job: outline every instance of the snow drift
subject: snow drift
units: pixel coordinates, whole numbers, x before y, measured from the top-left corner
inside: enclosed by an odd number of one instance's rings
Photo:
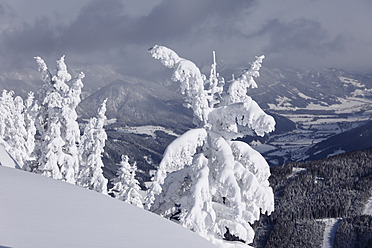
[[[165,247],[214,247],[211,243],[179,225],[146,211],[126,203],[92,191],[49,178],[19,170],[0,166],[0,246],[21,248],[26,247],[35,247],[39,248],[46,247],[71,247],[138,247]]]

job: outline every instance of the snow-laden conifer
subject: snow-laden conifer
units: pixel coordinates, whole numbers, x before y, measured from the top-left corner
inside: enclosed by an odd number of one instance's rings
[[[82,80],[85,75],[81,72],[77,77],[73,79],[71,84],[63,100],[62,113],[61,112],[62,120],[62,124],[61,135],[65,142],[64,151],[67,155],[64,161],[63,167],[66,171],[65,176],[67,182],[75,183],[76,178],[76,174],[79,170],[79,160],[78,149],[77,144],[81,143],[80,142],[80,131],[79,126],[77,120],[77,114],[76,109],[81,100],[80,98],[81,92],[83,85]]]
[[[109,190],[114,196],[116,198],[134,205],[138,207],[143,208],[143,202],[142,197],[139,192],[140,190],[139,182],[135,177],[137,168],[135,164],[134,165],[130,165],[128,156],[122,154],[122,156],[117,173],[116,172],[117,177],[113,178],[112,182],[114,186]]]
[[[24,105],[23,99],[19,96],[14,97],[14,92],[4,90],[0,98],[0,141],[9,154],[14,158],[22,169],[30,158],[32,146],[32,140],[31,136],[29,141],[28,138],[31,134],[28,133],[28,126],[32,133],[33,126],[32,122],[27,126],[25,122],[25,113],[26,109]]]
[[[34,100],[34,93],[30,91],[27,98],[24,102],[25,106],[24,117],[25,125],[27,134],[26,137],[26,145],[27,153],[31,156],[34,150],[35,146],[35,137],[36,131],[35,122],[36,114],[37,116],[38,107]],[[29,159],[33,159],[35,158],[31,158]]]
[[[225,245],[223,239],[227,237],[234,237],[249,243],[253,241],[254,232],[250,224],[259,219],[260,212],[270,214],[274,207],[273,193],[268,181],[270,174],[268,165],[264,158],[247,144],[233,139],[255,132],[259,137],[274,130],[275,122],[273,118],[265,113],[252,98],[247,95],[248,88],[258,87],[254,80],[258,75],[263,56],[259,57],[252,63],[251,68],[247,70],[239,77],[228,82],[227,92],[223,92],[224,80],[217,74],[215,55],[213,53],[213,62],[209,78],[202,74],[194,63],[180,57],[171,49],[161,46],[155,46],[149,50],[153,57],[160,60],[165,66],[174,70],[172,80],[180,82],[181,91],[184,95],[189,108],[193,110],[195,123],[198,128],[189,131],[177,138],[167,147],[151,188],[149,189],[146,203],[150,210],[164,216],[178,221],[183,225],[221,246]]]
[[[63,147],[64,143],[63,139],[61,137],[60,128],[61,124],[56,117],[52,117],[48,124],[48,128],[44,137],[43,152],[38,159],[39,166],[37,168],[36,172],[42,175],[56,179],[63,180],[63,176],[60,168],[63,163],[64,159]]]
[[[105,142],[107,138],[106,133],[104,129],[104,123],[106,119],[105,113],[106,111],[106,98],[103,102],[99,109],[96,117],[92,117],[89,121],[85,126],[84,132],[82,137],[79,149],[80,163],[80,169],[77,180],[78,185],[107,195],[107,184],[108,180],[103,176],[103,171],[102,169],[104,165],[102,161],[102,155],[104,151]]]
[[[57,65],[54,75],[50,72],[45,62],[39,57],[34,58],[38,65],[38,69],[41,74],[42,79],[44,83],[38,92],[38,100],[37,105],[39,109],[36,116],[36,128],[40,135],[40,139],[36,143],[34,151],[34,156],[38,159],[30,166],[30,170],[44,174],[43,170],[49,167],[45,165],[49,162],[45,152],[50,145],[48,144],[53,139],[49,138],[57,134],[61,136],[62,144],[62,152],[54,148],[54,152],[59,155],[56,166],[59,168],[61,176],[60,179],[74,184],[79,168],[78,144],[80,140],[80,132],[77,120],[76,108],[80,100],[81,89],[83,85],[81,81],[85,74],[81,73],[74,78],[68,73],[64,55],[57,61]],[[60,131],[55,131],[57,127]],[[52,151],[48,152],[50,156]],[[53,129],[54,135],[51,134]],[[56,176],[58,173],[54,173]]]

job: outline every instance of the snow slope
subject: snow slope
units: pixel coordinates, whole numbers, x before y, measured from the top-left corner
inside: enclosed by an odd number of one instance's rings
[[[333,218],[329,219],[326,219],[320,220],[324,222],[326,226],[325,227],[323,239],[322,248],[330,248],[334,247],[334,242],[335,236],[337,229],[338,224],[340,219],[338,218]]]
[[[17,163],[5,149],[3,145],[0,145],[0,165],[12,168],[15,168],[20,169],[20,167]]]
[[[35,247],[39,248],[48,247],[70,247],[100,247],[134,247],[138,248],[145,247],[175,247],[179,248],[186,247],[214,247],[211,243],[179,225],[171,222],[156,215],[123,202],[95,192],[59,181],[11,168],[0,166],[0,247]]]

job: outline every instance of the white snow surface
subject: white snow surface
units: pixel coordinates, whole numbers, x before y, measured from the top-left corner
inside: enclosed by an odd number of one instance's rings
[[[345,153],[345,151],[340,148],[339,149],[330,154],[327,155],[327,158],[338,155],[339,154]]]
[[[306,168],[293,167],[292,169],[292,173],[287,177],[288,179],[291,178],[295,177],[295,176],[304,171],[306,171]]]
[[[321,221],[325,223],[326,226],[325,227],[323,238],[322,248],[330,248],[334,247],[334,240],[337,229],[338,224],[340,219],[336,218],[331,218],[329,219],[322,219]]]
[[[17,163],[5,149],[2,144],[1,146],[0,144],[0,156],[1,160],[0,161],[0,165],[12,168],[15,168],[20,169],[20,167]]]
[[[178,135],[171,130],[169,129],[167,129],[161,126],[145,125],[147,126],[136,126],[132,127],[118,128],[117,131],[120,132],[136,134],[144,134],[156,138],[156,131],[162,131],[170,135],[178,137],[180,135]]]
[[[344,83],[344,87],[347,87],[349,83],[350,84],[356,87],[363,88],[366,86],[362,83],[358,82],[359,81],[354,79],[343,77],[341,77],[340,75],[339,80]]]
[[[368,215],[372,216],[372,197],[370,197],[366,205],[365,206],[363,213],[364,215]]]
[[[164,219],[156,215],[126,203],[92,191],[49,178],[16,169],[0,166],[0,246],[21,248],[25,247],[30,248],[35,247],[39,248],[48,247],[60,248],[89,247],[134,247],[138,248],[145,247],[175,247],[179,248],[186,247],[214,247],[211,243],[181,226]],[[4,157],[0,157],[2,163]]]

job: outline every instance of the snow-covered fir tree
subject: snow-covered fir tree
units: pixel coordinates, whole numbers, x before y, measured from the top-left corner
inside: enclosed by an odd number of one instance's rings
[[[38,159],[39,165],[36,172],[42,175],[50,177],[61,180],[63,179],[63,175],[61,171],[61,167],[64,161],[65,157],[63,150],[63,145],[65,144],[62,138],[60,133],[61,125],[57,117],[51,117],[48,124],[48,128],[44,137],[43,152]]]
[[[143,208],[143,201],[142,197],[139,192],[140,190],[139,182],[135,177],[137,168],[136,164],[130,165],[128,156],[122,154],[121,161],[116,175],[118,176],[112,179],[113,188],[110,189],[110,193],[116,198],[134,205],[138,207]]]
[[[106,99],[102,104],[98,111],[97,117],[92,117],[86,125],[84,131],[81,141],[79,149],[80,163],[80,169],[77,180],[77,185],[105,194],[107,194],[107,185],[108,181],[103,175],[103,171],[102,169],[104,165],[102,161],[102,155],[104,151],[105,142],[107,137],[104,127],[104,123],[106,119],[105,113],[106,111]]]
[[[67,155],[63,163],[62,168],[68,169],[65,174],[68,182],[75,183],[75,175],[79,170],[79,161],[78,148],[77,146],[80,142],[80,131],[79,126],[77,120],[77,114],[76,109],[81,100],[80,96],[83,85],[82,80],[85,76],[84,73],[81,72],[77,77],[73,79],[69,90],[63,100],[62,111],[62,122],[61,136],[65,143],[64,147],[64,151]]]
[[[38,96],[39,102],[37,103],[38,109],[35,122],[37,130],[40,134],[40,138],[36,143],[34,151],[35,162],[29,166],[29,170],[45,175],[51,176],[74,184],[76,180],[76,175],[79,167],[77,142],[79,142],[80,132],[77,120],[76,108],[80,100],[81,87],[83,86],[81,80],[84,76],[83,72],[73,79],[67,70],[64,55],[57,62],[56,70],[54,74],[50,73],[46,64],[39,56],[35,58],[44,83],[38,92]]]
[[[27,134],[26,135],[26,146],[27,152],[30,156],[31,161],[35,158],[31,157],[35,147],[35,136],[36,132],[35,121],[38,109],[38,107],[35,101],[34,100],[34,93],[30,91],[27,98],[24,102],[25,106],[24,117],[25,125]]]
[[[15,159],[20,167],[24,168],[25,163],[30,160],[33,147],[32,133],[34,129],[34,126],[32,122],[26,124],[25,119],[25,115],[27,115],[27,109],[24,105],[23,99],[19,96],[14,97],[14,91],[7,92],[5,89],[0,97],[0,142],[11,156]],[[28,99],[26,104],[32,105],[32,99]]]
[[[172,80],[180,82],[180,88],[188,105],[194,112],[194,122],[198,127],[185,133],[172,142],[166,150],[146,199],[147,206],[150,210],[167,218],[176,220],[181,224],[222,247],[229,245],[233,247],[241,245],[241,242],[229,242],[234,239],[248,243],[253,242],[254,234],[251,224],[260,217],[260,213],[270,214],[274,209],[274,196],[268,180],[270,173],[268,164],[262,156],[248,145],[235,139],[254,132],[260,136],[274,130],[275,122],[273,118],[265,113],[252,98],[247,95],[248,88],[258,87],[253,78],[258,76],[263,56],[259,57],[252,63],[251,68],[247,70],[240,76],[227,83],[227,92],[223,92],[225,81],[217,74],[215,58],[208,78],[202,74],[196,65],[191,61],[181,58],[171,49],[161,46],[154,46],[149,51],[155,59],[159,59],[165,66],[174,70]]]

